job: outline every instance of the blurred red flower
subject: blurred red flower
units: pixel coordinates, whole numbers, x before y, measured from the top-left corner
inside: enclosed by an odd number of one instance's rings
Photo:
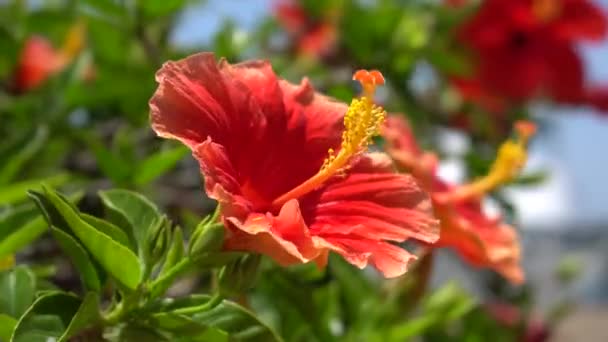
[[[80,22],[73,25],[70,29],[67,35],[63,46],[59,49],[54,48],[50,42],[45,38],[40,36],[33,36],[27,39],[21,52],[15,72],[14,79],[14,88],[19,92],[25,92],[41,85],[50,77],[64,70],[72,61],[82,48],[84,43],[84,25]]]
[[[520,266],[520,248],[516,231],[510,226],[502,222],[501,217],[490,217],[484,213],[481,202],[483,195],[498,185],[513,178],[515,173],[522,167],[526,157],[522,148],[525,141],[509,141],[503,144],[498,158],[489,174],[477,182],[461,186],[449,184],[437,176],[438,159],[434,153],[424,151],[419,148],[407,121],[400,116],[390,116],[386,123],[382,134],[386,141],[386,150],[400,168],[414,175],[431,195],[435,216],[440,219],[441,231],[440,238],[435,246],[453,248],[469,263],[474,266],[491,268],[512,282],[518,284],[523,282],[524,276]],[[532,127],[523,125],[520,129],[525,140],[532,132]]]
[[[547,95],[557,101],[579,103],[586,98],[582,63],[577,53],[575,44],[584,40],[599,40],[605,37],[608,25],[605,15],[588,0],[487,0],[482,2],[480,9],[460,30],[460,38],[475,51],[478,59],[475,74],[471,77],[481,83],[483,89],[493,94],[515,100],[525,100],[540,93]]]
[[[384,110],[374,105],[371,98],[375,85],[384,82],[380,73],[361,71],[354,76],[363,83],[365,95],[354,100],[349,107],[316,93],[306,79],[298,86],[277,78],[268,62],[252,61],[234,65],[221,61],[217,65],[211,53],[201,53],[176,62],[167,62],[157,74],[158,88],[150,102],[152,127],[160,136],[179,140],[190,148],[200,164],[207,194],[218,201],[227,233],[224,249],[256,252],[268,255],[282,265],[315,261],[322,267],[326,264],[329,251],[337,252],[352,264],[362,268],[370,262],[388,278],[403,274],[414,256],[391,242],[402,242],[412,237],[430,244],[438,239],[437,221],[431,215],[431,202],[412,177],[394,172],[389,157],[381,153],[363,153],[373,134],[377,133],[385,115]]]
[[[330,54],[335,48],[337,41],[337,26],[335,17],[332,13],[328,13],[326,18],[312,18],[306,11],[296,0],[283,0],[277,2],[274,8],[275,15],[279,22],[294,41],[294,45],[296,49],[297,53],[311,57],[324,57]]]

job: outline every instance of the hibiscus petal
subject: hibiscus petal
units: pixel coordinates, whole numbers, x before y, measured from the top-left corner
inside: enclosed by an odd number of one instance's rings
[[[329,236],[324,239],[332,246],[334,251],[342,255],[350,263],[360,268],[366,267],[369,262],[387,278],[397,277],[405,273],[410,263],[418,257],[397,246],[385,242],[368,239],[357,239],[344,236]]]
[[[563,8],[561,12],[560,20],[555,25],[556,34],[561,38],[569,40],[587,39],[594,40],[600,40],[605,38],[608,28],[608,22],[602,10],[596,6],[591,1],[581,0],[565,0],[563,3]]]
[[[444,205],[436,202],[435,209],[441,220],[441,237],[436,246],[453,248],[470,264],[476,267],[486,267],[494,270],[515,284],[522,283],[524,278],[520,263],[520,251],[517,233],[511,226],[504,224],[500,220],[489,218],[483,214],[481,207],[475,203],[469,205],[453,207]]]
[[[244,218],[252,209],[251,199],[246,199],[243,195],[240,186],[236,177],[237,173],[234,168],[232,163],[229,158],[224,147],[211,141],[211,138],[208,139],[195,147],[194,156],[198,159],[201,171],[204,177],[205,189],[209,197],[218,201],[224,215]]]
[[[412,176],[387,172],[387,163],[391,162],[385,154],[376,153],[361,157],[360,161],[349,170],[345,178],[336,177],[333,182],[318,191],[304,197],[301,203],[306,219],[313,233],[320,236],[327,234],[338,234],[346,232],[370,239],[381,240],[404,241],[411,238],[430,243],[438,239],[438,223],[432,216],[431,200],[418,186]]]
[[[300,212],[297,200],[290,200],[283,206],[278,216],[267,214],[252,213],[243,223],[234,217],[230,217],[226,220],[233,225],[230,236],[226,240],[224,248],[228,250],[251,251],[267,255],[283,266],[295,263],[304,263],[316,259],[320,254],[321,250],[316,247]]]

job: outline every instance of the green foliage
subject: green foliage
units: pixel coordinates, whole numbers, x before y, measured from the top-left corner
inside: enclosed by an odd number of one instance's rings
[[[20,266],[11,270],[11,271],[0,274],[0,292],[2,295],[0,298],[0,313],[16,318],[20,317],[27,309],[33,301],[36,288],[36,280],[35,276],[30,270],[25,267]]]

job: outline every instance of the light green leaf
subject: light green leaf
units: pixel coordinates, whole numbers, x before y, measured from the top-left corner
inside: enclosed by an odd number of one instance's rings
[[[46,224],[44,218],[39,216],[24,225],[11,234],[0,241],[0,258],[14,253],[18,251],[40,237],[46,230]]]
[[[36,279],[34,274],[27,268],[23,266],[17,266],[8,272],[0,273],[0,312],[11,316],[15,318],[20,317],[28,308],[34,299],[36,284]]]
[[[170,247],[168,252],[160,274],[161,275],[163,274],[172,267],[184,257],[184,243],[182,231],[180,227],[175,227],[172,238]]]
[[[388,340],[393,341],[406,341],[414,337],[419,336],[428,330],[437,323],[437,319],[433,314],[428,316],[418,317],[410,320],[405,323],[393,328],[389,332],[389,336]]]
[[[141,185],[147,184],[171,169],[190,151],[187,148],[181,146],[168,150],[162,151],[151,156],[144,160],[135,171],[134,178],[134,184]]]
[[[141,278],[141,271],[139,261],[137,257],[131,250],[114,240],[109,236],[101,232],[87,222],[76,212],[72,206],[63,199],[53,190],[45,188],[46,197],[65,220],[68,226],[104,269],[118,281],[127,288],[133,290],[139,285]]]
[[[27,205],[23,205],[18,207],[10,207],[3,211],[0,215],[0,241],[15,231],[24,224],[36,217],[39,213],[35,206],[28,203]]]
[[[102,219],[83,213],[79,215],[89,224],[97,229],[101,232],[107,235],[124,246],[132,249],[131,244],[127,235],[122,229],[111,223]]]
[[[80,307],[81,300],[75,296],[67,293],[57,292],[51,292],[38,297],[35,301],[20,318],[14,329],[10,342],[41,342],[56,341],[62,336]]]
[[[12,180],[19,172],[24,164],[30,160],[43,146],[48,136],[48,129],[45,127],[39,127],[32,138],[28,141],[22,149],[13,155],[6,159],[7,161],[0,169],[0,184],[6,184]]]
[[[27,198],[27,191],[33,189],[40,189],[43,182],[49,186],[58,186],[66,182],[70,179],[68,174],[60,174],[52,177],[30,180],[29,180],[11,184],[0,189],[0,205],[15,203],[23,200]]]
[[[251,312],[236,303],[225,300],[211,310],[193,315],[191,318],[196,322],[224,331],[230,335],[231,340],[254,342],[254,341],[267,342],[283,340],[265,324],[261,321]],[[209,301],[210,296],[204,295],[192,295],[192,296],[176,300],[166,310],[193,306],[198,306]]]
[[[101,287],[101,283],[96,269],[87,252],[80,244],[80,243],[71,236],[62,230],[52,226],[51,228],[51,232],[61,248],[70,258],[70,259],[78,271],[82,281],[87,289],[94,291],[100,291]]]
[[[9,341],[12,334],[14,328],[18,321],[14,318],[5,314],[0,314],[0,341]]]
[[[99,194],[105,206],[110,210],[121,216],[123,220],[129,224],[134,238],[138,246],[139,256],[143,255],[148,231],[162,218],[157,208],[153,203],[141,195],[131,191],[119,189],[113,189],[111,190],[101,191]]]

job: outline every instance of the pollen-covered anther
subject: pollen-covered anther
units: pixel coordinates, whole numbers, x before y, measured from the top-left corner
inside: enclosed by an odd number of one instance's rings
[[[386,111],[373,103],[373,93],[377,85],[384,84],[384,78],[380,72],[376,70],[369,71],[365,70],[359,70],[353,75],[353,79],[361,82],[364,89],[363,95],[359,98],[353,99],[344,117],[344,131],[342,135],[342,141],[338,155],[334,155],[334,150],[330,148],[329,155],[321,170],[330,170],[334,172],[347,165],[350,158],[355,155],[365,150],[372,140],[372,138],[380,133],[380,129],[386,118]]]
[[[481,197],[486,193],[495,189],[501,185],[510,182],[516,178],[526,164],[528,155],[527,150],[527,146],[528,140],[536,133],[536,125],[527,121],[519,121],[514,124],[514,129],[516,136],[506,141],[500,146],[496,159],[492,165],[488,174],[484,177],[472,183],[460,187],[448,193],[436,196],[438,200],[447,201],[458,201]]]
[[[380,134],[380,130],[386,118],[386,111],[381,107],[374,104],[373,97],[376,86],[384,84],[384,78],[380,72],[376,70],[369,71],[359,70],[353,75],[353,79],[361,82],[364,91],[361,97],[353,99],[344,116],[344,129],[340,149],[336,152],[332,147],[328,151],[328,155],[325,159],[318,173],[290,191],[280,196],[272,202],[274,207],[279,207],[289,199],[296,198],[315,189],[334,176],[344,175],[349,168],[354,157],[365,151],[372,141],[373,137]]]
[[[377,70],[371,70],[371,71],[360,69],[353,74],[353,80],[360,82],[363,88],[365,95],[370,97],[373,96],[374,91],[376,86],[386,84],[382,73]]]

